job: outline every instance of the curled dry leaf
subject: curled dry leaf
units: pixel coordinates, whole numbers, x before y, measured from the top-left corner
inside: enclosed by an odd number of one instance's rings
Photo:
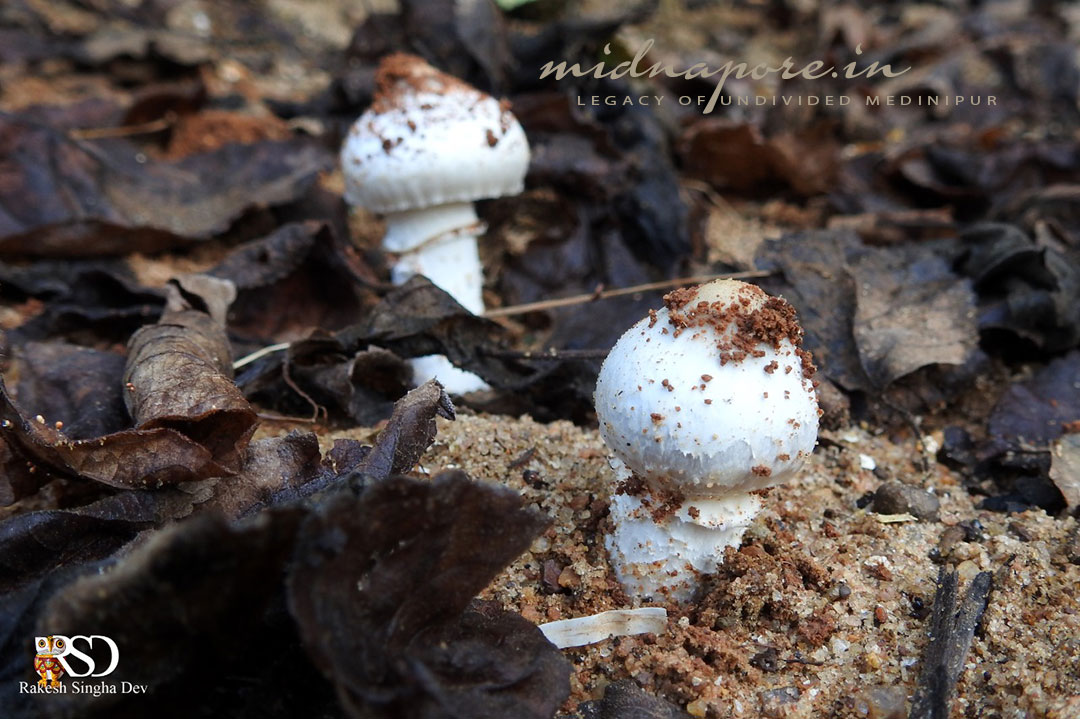
[[[243,469],[234,476],[205,481],[213,495],[201,508],[218,510],[227,517],[233,519],[248,516],[267,506],[280,504],[289,500],[298,498],[321,487],[336,476],[330,469],[322,464],[318,441],[313,433],[291,432],[286,435],[256,440],[249,445]]]
[[[15,406],[0,381],[0,426],[3,438],[14,454],[11,460],[27,464],[45,481],[49,475],[90,480],[124,489],[149,488],[227,474],[231,471],[218,463],[207,449],[174,429],[164,427],[147,430],[131,429],[87,440],[72,440],[51,425],[25,418]]]
[[[394,406],[394,400],[403,396],[412,385],[412,368],[401,358],[385,349],[374,347],[358,351],[350,359],[334,338],[310,339],[291,345],[286,355],[288,376],[297,384],[303,386],[313,400],[323,406],[336,406],[360,426],[373,426],[390,415]]]
[[[228,340],[221,320],[236,290],[230,282],[199,275],[171,287],[165,314],[157,324],[140,329],[131,339],[124,381],[128,392],[124,398],[139,430],[171,429],[180,432],[207,449],[215,461],[232,472],[240,470],[243,454],[257,421],[255,413],[232,380],[232,364]],[[211,314],[190,307],[200,305]]]
[[[231,360],[224,328],[202,310],[222,316],[234,289],[229,282],[204,277],[191,278],[170,287],[167,311],[161,323],[143,328],[133,336],[124,376],[125,400],[137,428],[80,440],[73,439],[43,417],[31,421],[14,405],[0,381],[0,434],[10,452],[5,452],[6,465],[13,470],[0,488],[0,500],[8,502],[37,488],[28,475],[38,474],[42,482],[50,476],[87,479],[122,488],[147,488],[232,474],[240,469],[245,448],[258,418],[231,380]]]
[[[451,400],[437,380],[430,380],[409,393],[395,404],[394,412],[371,450],[353,471],[377,479],[384,479],[392,475],[407,472],[417,463],[436,435],[435,416],[441,416],[447,419],[454,419],[455,411]]]
[[[373,343],[404,357],[444,354],[457,366],[475,372],[492,384],[504,384],[513,377],[504,364],[480,353],[481,348],[498,346],[505,333],[498,324],[472,314],[455,302],[452,297],[422,276],[414,276],[404,284],[393,289],[361,322],[337,333],[345,347],[359,349]]]

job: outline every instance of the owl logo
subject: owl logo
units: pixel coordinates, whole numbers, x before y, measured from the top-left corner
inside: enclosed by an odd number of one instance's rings
[[[59,657],[68,652],[67,638],[62,636],[48,636],[46,637],[36,637],[36,655],[34,659],[34,670],[41,677],[37,685],[43,687],[49,686],[56,688],[60,686],[60,678],[64,675],[65,671],[60,661]]]

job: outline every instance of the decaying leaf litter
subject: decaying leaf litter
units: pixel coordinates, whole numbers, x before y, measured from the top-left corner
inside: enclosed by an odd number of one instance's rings
[[[1080,542],[1075,519],[1080,360],[1076,15],[1068,3],[888,7],[645,3],[635,9],[532,3],[506,14],[487,3],[406,3],[380,14],[354,3],[46,5],[18,0],[0,14],[1,286],[4,341],[0,702],[13,715],[165,715],[592,716],[924,716],[969,716],[1072,716],[1080,695],[1075,598]],[[471,316],[423,279],[391,289],[376,217],[346,213],[334,159],[344,130],[371,100],[375,62],[390,51],[416,52],[440,68],[511,101],[534,149],[524,195],[481,203],[488,305],[507,306],[679,277],[752,270],[768,273],[756,282],[796,305],[824,380],[819,389],[827,429],[801,483],[772,491],[765,515],[693,606],[669,606],[669,631],[558,652],[530,625],[628,606],[603,552],[609,479],[590,404],[598,361],[576,350],[603,350],[659,300],[661,291],[491,320]],[[994,107],[732,107],[704,117],[697,107],[579,106],[577,97],[642,94],[623,80],[538,80],[540,65],[555,58],[591,64],[607,42],[628,55],[647,37],[682,67],[714,57],[826,57],[842,65],[860,43],[876,60],[919,68],[886,84],[824,80],[753,88],[765,93],[995,95]],[[152,684],[150,697],[21,696],[17,681],[31,679],[29,644],[35,634],[91,631],[114,637],[124,654],[115,678]],[[452,403],[432,384],[407,394],[407,357],[442,353],[495,388]],[[927,650],[927,632],[949,618],[937,608],[983,584],[993,575],[981,620],[962,608],[953,645]],[[922,679],[936,660],[956,671],[955,647],[972,642],[955,689]],[[652,94],[711,95],[707,80],[654,82]],[[289,346],[233,369],[234,360],[281,342]],[[932,489],[940,508],[928,512],[911,490]],[[754,91],[729,79],[728,96]]]

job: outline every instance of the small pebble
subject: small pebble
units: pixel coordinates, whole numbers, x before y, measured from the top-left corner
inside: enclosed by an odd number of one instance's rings
[[[862,689],[856,692],[853,698],[854,708],[856,715],[872,719],[902,719],[906,714],[906,692],[902,687],[875,686]]]
[[[801,693],[797,687],[789,686],[761,692],[760,696],[762,716],[780,719],[787,716],[788,706],[798,701]]]
[[[883,483],[874,494],[870,509],[880,514],[910,514],[920,519],[928,521],[938,521],[940,502],[935,495],[923,489],[902,483],[894,480]]]
[[[695,717],[705,717],[707,714],[708,705],[701,699],[697,699],[687,704],[686,709],[687,713]]]
[[[1070,563],[1080,565],[1080,527],[1077,527],[1069,536],[1065,546],[1065,554]]]

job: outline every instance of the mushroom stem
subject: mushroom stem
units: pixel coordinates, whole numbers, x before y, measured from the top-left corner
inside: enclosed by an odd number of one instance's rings
[[[631,596],[665,598],[681,602],[689,600],[700,583],[700,575],[715,573],[723,562],[725,547],[739,547],[743,536],[762,506],[757,494],[734,492],[721,498],[686,499],[673,511],[656,511],[662,504],[646,489],[641,495],[615,494],[609,508],[614,531],[606,537],[606,543],[617,577]]]
[[[420,274],[448,293],[469,312],[479,315],[484,313],[482,293],[482,269],[476,238],[485,230],[471,202],[461,202],[386,214],[387,231],[383,244],[385,249],[399,254],[391,270],[391,281],[397,285],[404,284],[412,275]],[[411,360],[415,383],[420,384],[431,378],[437,378],[448,392],[458,394],[489,389],[488,385],[475,374],[456,368],[443,355],[431,355]]]
[[[398,258],[391,271],[392,283],[401,285],[415,274],[422,274],[453,297],[460,304],[474,314],[482,314],[484,310],[482,295],[482,269],[478,252],[477,237],[484,229],[471,203],[455,203],[422,209],[387,214],[387,233],[383,243],[386,250],[398,253]]]

